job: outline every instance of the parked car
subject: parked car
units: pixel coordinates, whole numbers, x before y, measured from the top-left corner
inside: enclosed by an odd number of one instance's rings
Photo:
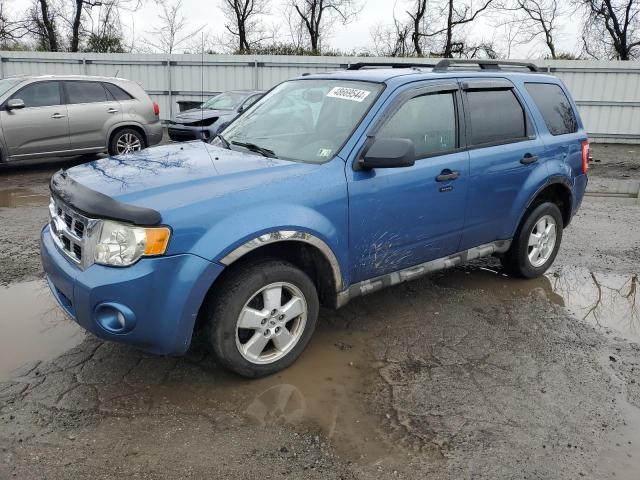
[[[42,230],[42,262],[53,293],[64,310],[86,329],[105,339],[130,344],[158,354],[181,354],[188,349],[196,324],[204,327],[216,356],[229,368],[246,377],[266,376],[287,367],[301,354],[316,328],[319,306],[341,307],[353,298],[480,257],[496,255],[511,275],[530,278],[542,275],[554,261],[565,229],[580,205],[587,182],[589,143],[576,107],[562,81],[529,65],[494,61],[442,61],[433,68],[366,69],[366,65],[354,65],[350,70],[304,76],[279,84],[210,143],[200,142],[155,147],[122,160],[109,158],[61,171],[52,178],[51,222]]]
[[[225,92],[211,98],[205,102],[198,108],[186,110],[176,115],[168,124],[168,132],[170,139],[175,141],[208,140],[215,136],[218,131],[223,128],[252,105],[264,95],[264,91],[246,91],[242,90]]]
[[[137,83],[124,79],[107,77],[46,75],[13,77],[0,80],[0,161],[86,154],[108,151],[111,155],[128,154],[159,143],[162,137],[162,126],[159,119],[159,108]]]

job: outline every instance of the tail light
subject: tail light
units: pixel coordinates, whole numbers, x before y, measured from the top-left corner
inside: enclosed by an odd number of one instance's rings
[[[153,104],[154,115],[159,116],[160,110],[158,103],[154,101]]]
[[[582,171],[585,175],[588,172],[589,168],[589,155],[590,153],[589,140],[584,140],[581,145],[582,165]]]

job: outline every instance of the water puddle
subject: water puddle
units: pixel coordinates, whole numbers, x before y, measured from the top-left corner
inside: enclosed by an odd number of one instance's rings
[[[84,331],[76,324],[65,316],[55,302],[46,283],[42,280],[14,283],[7,287],[0,287],[0,303],[1,309],[0,324],[3,332],[0,336],[0,381],[9,379],[13,371],[26,364],[37,361],[45,361],[55,358],[81,342],[84,337]]]
[[[49,201],[48,195],[38,194],[28,189],[22,188],[10,188],[0,190],[0,208],[4,207],[7,208],[14,208],[26,206],[38,206],[47,205]]]
[[[481,289],[503,298],[514,298],[526,296],[534,289],[542,289],[549,300],[554,303],[563,306],[578,319],[592,325],[604,333],[613,333],[628,340],[640,342],[640,280],[637,275],[624,275],[590,271],[584,268],[568,267],[559,268],[537,279],[527,280],[512,278],[497,270],[483,267],[464,267],[447,272],[434,276],[438,284],[458,289]]]

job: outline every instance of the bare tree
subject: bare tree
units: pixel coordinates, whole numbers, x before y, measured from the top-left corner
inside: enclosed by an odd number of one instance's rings
[[[549,56],[553,59],[557,59],[557,52],[555,43],[555,39],[558,28],[558,20],[562,13],[559,0],[516,0],[510,9],[519,14],[515,19],[508,21],[519,26],[520,37],[518,42],[521,44],[527,44],[542,36],[546,47],[549,51]]]
[[[6,50],[16,47],[28,33],[22,20],[14,18],[11,18],[11,14],[5,6],[4,1],[0,0],[0,49]]]
[[[427,0],[413,0],[413,5],[414,9],[410,11],[406,11],[411,20],[413,28],[411,35],[411,39],[413,43],[413,47],[416,55],[421,56],[422,54],[422,46],[421,48],[422,37],[426,35],[422,30],[422,29],[427,11]]]
[[[371,34],[375,55],[379,56],[402,57],[409,56],[412,52],[410,44],[411,30],[410,25],[403,23],[394,16],[394,23],[390,25],[377,25],[372,29]]]
[[[226,20],[225,27],[230,34],[237,40],[238,44],[237,52],[242,53],[250,53],[252,43],[257,43],[260,39],[255,35],[261,35],[264,31],[260,23],[259,17],[267,12],[268,0],[223,0],[221,8]]]
[[[599,57],[603,55],[621,60],[629,60],[637,57],[640,49],[640,0],[574,0],[574,3],[582,7],[586,14],[583,30],[583,38],[584,48],[587,54],[594,57]]]
[[[26,23],[28,29],[36,38],[40,47],[47,51],[55,52],[59,51],[59,41],[57,25],[56,24],[57,16],[47,0],[37,0],[29,12]]]
[[[464,39],[453,37],[459,27],[472,23],[490,7],[494,0],[483,0],[480,5],[475,10],[471,1],[457,0],[447,0],[446,11],[446,25],[443,29],[445,36],[444,46],[441,53],[443,57],[451,57],[455,54],[461,55],[464,51],[465,45]]]
[[[192,30],[187,30],[187,19],[182,13],[182,0],[178,0],[173,3],[166,1],[161,1],[162,10],[159,16],[160,21],[160,25],[149,32],[154,39],[152,40],[147,40],[147,43],[160,52],[170,54],[184,46],[195,35],[204,29],[204,25]]]
[[[315,54],[319,53],[321,40],[328,30],[327,22],[332,23],[336,21],[346,25],[356,18],[362,8],[357,0],[291,0],[291,6],[300,18],[302,25],[306,31],[308,36],[310,49]]]

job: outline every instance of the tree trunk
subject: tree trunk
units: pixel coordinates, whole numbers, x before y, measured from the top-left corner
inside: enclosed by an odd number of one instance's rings
[[[43,24],[45,28],[48,44],[49,50],[53,52],[57,52],[59,48],[58,45],[57,36],[55,28],[53,21],[49,16],[48,4],[46,0],[39,0],[42,14]]]
[[[81,20],[82,14],[83,0],[76,0],[76,9],[72,25],[72,35],[70,52],[78,52],[79,48],[79,41]]]
[[[453,5],[453,0],[448,0],[448,11],[447,22],[446,37],[445,46],[443,54],[445,58],[451,57],[453,48],[452,42],[453,30],[453,12],[454,14]]]

